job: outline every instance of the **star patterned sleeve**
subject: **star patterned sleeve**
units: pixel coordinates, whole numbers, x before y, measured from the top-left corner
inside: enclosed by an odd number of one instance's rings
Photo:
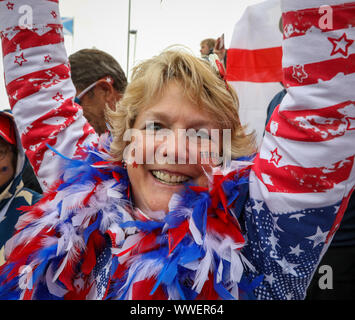
[[[5,82],[9,101],[20,133],[22,144],[44,191],[59,178],[60,158],[49,149],[48,144],[62,154],[71,158],[80,154],[83,146],[95,144],[98,139],[94,131],[83,116],[81,107],[73,102],[76,92],[70,77],[70,68],[65,49],[58,0],[1,0],[0,5],[0,33],[2,42],[3,58],[3,63],[5,71]]]
[[[258,299],[303,299],[312,276],[339,225],[354,187],[355,175],[354,165],[355,143],[355,42],[355,2],[347,1],[330,1],[331,5],[325,7],[323,1],[315,0],[284,0],[282,3],[284,36],[283,45],[283,63],[284,83],[288,93],[273,114],[266,129],[265,136],[250,177],[250,200],[246,207],[245,221],[248,237],[248,245],[245,252],[264,279],[261,285],[254,290]]]

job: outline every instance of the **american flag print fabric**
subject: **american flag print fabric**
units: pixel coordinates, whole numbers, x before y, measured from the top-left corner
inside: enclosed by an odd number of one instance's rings
[[[63,30],[59,14],[58,1],[49,1],[0,1],[1,15],[1,32],[4,68],[5,68],[5,82],[10,104],[21,134],[22,143],[27,152],[28,157],[43,189],[46,190],[58,179],[59,159],[48,149],[47,144],[69,157],[79,154],[84,145],[94,145],[98,138],[92,128],[83,117],[81,107],[73,103],[76,92],[70,77],[70,68],[64,45]],[[33,25],[25,26],[32,20]]]
[[[355,2],[332,1],[327,11],[331,16],[334,26],[330,29],[323,28],[320,22],[324,12],[319,9],[325,4],[320,1],[282,1],[284,35],[283,44],[283,63],[284,81],[288,93],[280,105],[273,114],[266,129],[264,140],[252,171],[250,186],[250,201],[246,211],[246,226],[248,230],[249,245],[245,248],[253,258],[253,262],[265,276],[265,281],[256,290],[259,299],[302,299],[314,271],[339,225],[354,184],[354,117],[355,113],[354,94],[352,88],[355,78],[353,56],[352,52],[355,48],[352,41],[355,37],[354,22],[350,17],[355,7]]]
[[[308,285],[321,258],[327,249],[340,223],[355,182],[354,158],[355,154],[355,73],[355,23],[354,19],[355,1],[327,1],[327,11],[319,10],[325,2],[317,0],[281,0],[284,35],[283,42],[283,77],[288,93],[274,113],[266,129],[262,144],[250,172],[248,198],[239,222],[245,235],[246,244],[240,251],[250,264],[245,273],[258,284],[254,289],[254,296],[259,299],[303,299]],[[7,92],[26,152],[44,189],[51,187],[61,174],[60,159],[48,145],[70,159],[82,153],[85,147],[98,144],[98,137],[82,115],[81,107],[74,103],[75,90],[70,77],[70,68],[63,43],[63,34],[58,7],[58,1],[42,0],[0,0],[0,25]],[[97,284],[96,298],[108,297],[103,293],[113,274],[114,261],[105,250],[91,276]],[[19,25],[22,15],[19,11],[20,6],[31,6],[33,15],[33,28],[24,28]],[[332,28],[325,27],[321,22],[324,14],[332,14]],[[26,293],[21,298],[32,297]]]
[[[250,200],[247,206],[246,213],[249,246],[244,249],[250,252],[247,256],[252,256],[251,262],[264,276],[264,282],[254,290],[258,299],[303,299],[305,290],[324,247],[327,237],[332,226],[329,222],[333,221],[336,216],[339,206],[332,206],[313,209],[306,209],[278,215],[273,213],[266,207],[264,202],[259,200]],[[324,222],[323,224],[318,223],[319,216],[323,216]]]

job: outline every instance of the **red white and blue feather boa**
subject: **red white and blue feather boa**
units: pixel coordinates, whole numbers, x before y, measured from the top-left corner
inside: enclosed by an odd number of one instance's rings
[[[0,270],[0,299],[198,299],[253,299],[252,291],[261,279],[249,282],[246,271],[254,269],[240,251],[246,243],[238,220],[244,207],[248,191],[248,179],[251,162],[245,161],[233,161],[228,169],[216,169],[210,179],[210,189],[188,185],[182,193],[174,195],[169,204],[170,212],[162,218],[153,220],[131,206],[128,175],[122,164],[112,161],[106,147],[101,147],[96,150],[89,150],[85,160],[67,160],[62,178],[38,204],[27,209],[18,223],[17,232],[6,245],[7,262]]]

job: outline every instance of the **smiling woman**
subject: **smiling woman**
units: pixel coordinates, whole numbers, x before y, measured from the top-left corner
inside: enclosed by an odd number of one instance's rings
[[[138,164],[135,166],[131,165],[127,165],[127,169],[131,184],[136,206],[145,212],[163,210],[168,213],[168,204],[173,194],[182,191],[184,187],[184,183],[188,181],[196,185],[204,187],[208,187],[208,179],[206,173],[211,174],[210,163],[205,164],[201,164],[201,145],[192,145],[190,138],[182,143],[177,141],[179,137],[178,129],[191,129],[197,127],[218,129],[219,125],[205,110],[201,110],[187,99],[182,90],[181,86],[175,83],[170,83],[167,87],[162,97],[157,103],[141,112],[138,115],[133,126],[135,128],[142,128],[147,121],[154,121],[159,122],[161,127],[166,128],[172,131],[173,141],[167,144],[161,153],[169,155],[170,159],[165,163],[156,164],[156,160],[153,164]],[[162,147],[163,141],[156,142],[153,144],[144,143],[143,154],[156,154],[157,149]],[[148,129],[143,129],[144,133],[149,135]],[[164,114],[169,116],[160,117],[156,114]],[[179,150],[181,146],[185,147],[188,150]],[[183,155],[187,157],[184,159],[178,159]],[[158,137],[160,129],[160,127],[156,134]],[[197,158],[196,162],[190,161]],[[152,139],[157,140],[157,136]],[[155,148],[150,151],[149,148]]]
[[[203,161],[201,155],[206,151],[217,150],[211,145],[216,143],[218,152],[230,153],[234,159],[239,157],[252,155],[256,151],[252,134],[246,135],[240,124],[238,114],[238,102],[236,94],[233,89],[228,87],[225,82],[214,73],[210,65],[203,61],[182,50],[167,50],[158,56],[148,60],[139,65],[134,69],[131,82],[128,86],[116,112],[108,112],[114,138],[111,148],[112,155],[118,160],[123,160],[124,150],[127,146],[123,135],[131,128],[140,130],[143,143],[141,153],[145,157],[157,154],[167,155],[166,163],[148,162],[144,158],[143,163],[132,161],[128,164],[127,169],[131,184],[136,206],[145,212],[162,210],[167,212],[169,201],[173,194],[183,190],[184,185],[187,181],[201,187],[208,187],[208,176],[211,172],[212,161]],[[227,129],[231,131],[231,141],[223,151],[220,141],[213,142],[208,134],[204,139],[200,135],[195,144],[191,138],[181,142],[185,135],[180,134],[182,130],[187,130],[203,131],[220,130]],[[163,130],[169,130],[171,135],[166,139],[160,139]],[[147,127],[147,123],[154,124],[152,128]]]

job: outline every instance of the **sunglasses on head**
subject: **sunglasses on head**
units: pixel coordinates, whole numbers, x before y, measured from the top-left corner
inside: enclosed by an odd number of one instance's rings
[[[107,82],[113,85],[113,79],[109,76],[107,76],[103,78],[96,81],[83,90],[81,93],[74,98],[74,102],[77,104],[81,105],[81,101],[82,97],[98,84],[98,83],[103,81],[106,82]]]

